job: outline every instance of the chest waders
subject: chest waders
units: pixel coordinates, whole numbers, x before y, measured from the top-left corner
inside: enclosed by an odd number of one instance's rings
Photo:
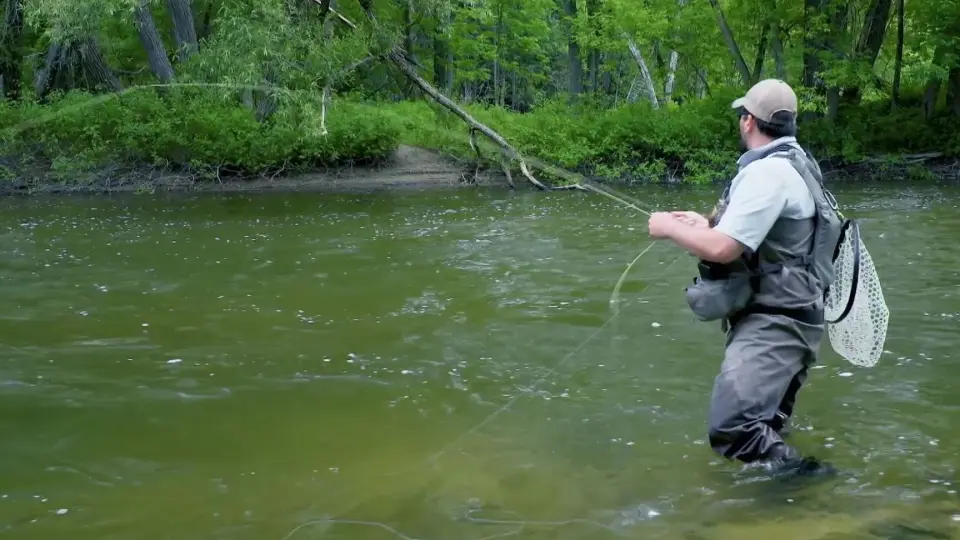
[[[698,319],[705,321],[721,321],[726,337],[724,360],[714,384],[709,415],[709,440],[714,451],[728,458],[749,462],[766,459],[778,463],[797,463],[801,461],[798,453],[784,442],[780,431],[792,414],[796,395],[805,380],[807,371],[816,361],[824,331],[824,292],[834,281],[833,263],[840,240],[845,231],[845,223],[832,196],[823,187],[821,174],[814,160],[794,146],[787,144],[766,150],[756,159],[788,159],[804,180],[815,202],[814,216],[806,219],[779,218],[755,251],[748,250],[736,261],[726,265],[701,261],[698,266],[699,274],[685,291],[687,303]],[[721,219],[730,196],[728,184],[719,205],[717,223]]]

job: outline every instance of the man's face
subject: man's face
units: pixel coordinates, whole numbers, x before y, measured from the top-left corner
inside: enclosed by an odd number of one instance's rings
[[[745,152],[748,150],[747,145],[747,129],[746,131],[747,116],[745,115],[740,117],[740,151]]]
[[[743,114],[739,119],[739,126],[740,138],[739,145],[742,151],[750,150],[747,142],[750,135],[755,128],[755,122],[753,117],[748,114]]]

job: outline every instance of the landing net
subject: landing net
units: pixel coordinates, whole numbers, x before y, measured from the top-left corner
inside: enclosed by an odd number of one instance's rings
[[[836,277],[825,298],[825,312],[829,339],[832,349],[852,364],[864,367],[874,367],[882,353],[888,325],[889,311],[885,302],[879,278],[874,263],[861,239],[858,224],[854,221],[850,221],[838,250],[834,263]]]

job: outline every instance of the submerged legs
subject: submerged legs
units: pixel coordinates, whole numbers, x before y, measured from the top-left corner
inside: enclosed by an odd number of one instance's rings
[[[711,446],[718,454],[747,463],[763,460],[779,465],[791,464],[800,460],[799,453],[785,442],[779,433],[793,412],[798,391],[805,381],[808,368],[815,362],[824,327],[801,323],[780,315],[752,314],[743,318],[729,332],[724,360],[714,385],[709,418],[709,438]]]

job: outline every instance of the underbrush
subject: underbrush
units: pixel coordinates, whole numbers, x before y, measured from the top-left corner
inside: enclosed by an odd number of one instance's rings
[[[78,92],[56,97],[49,104],[0,105],[0,133],[5,144],[0,153],[0,179],[34,182],[89,183],[117,176],[118,171],[157,171],[181,174],[201,183],[381,162],[401,143],[437,149],[466,162],[477,157],[469,145],[469,130],[462,120],[431,101],[369,102],[349,95],[336,97],[326,119],[327,135],[321,133],[321,106],[315,94],[288,95],[264,123],[235,96],[226,96],[201,89],[177,88],[95,96]],[[739,152],[737,121],[729,105],[738,94],[736,89],[715,89],[712,98],[654,109],[646,101],[608,109],[588,103],[573,104],[557,100],[540,103],[531,113],[521,114],[494,107],[471,105],[464,107],[474,118],[500,133],[524,155],[540,177],[557,183],[569,180],[569,175],[552,175],[539,166],[546,164],[602,181],[703,183],[728,179],[734,173]],[[960,135],[951,116],[925,121],[915,107],[891,112],[887,103],[867,103],[842,111],[836,123],[820,118],[801,122],[799,139],[823,163],[836,168],[864,161],[866,157],[937,151],[951,158],[960,154]],[[478,134],[485,166],[499,167],[499,149]],[[896,159],[887,159],[884,164],[894,171]]]
[[[327,114],[328,134],[320,133],[320,103],[309,98],[285,100],[265,122],[258,122],[254,112],[240,103],[238,99],[191,89],[174,89],[159,93],[153,90],[96,96],[76,91],[59,97],[44,105],[28,104],[0,107],[0,128],[5,144],[0,159],[6,161],[6,176],[34,176],[34,181],[89,182],[124,169],[164,171],[189,175],[198,181],[251,177],[318,168],[334,168],[383,160],[397,147],[399,132],[394,123],[372,105],[340,102]]]
[[[464,107],[474,118],[499,132],[524,155],[599,180],[616,180],[628,182],[683,182],[702,183],[729,179],[736,169],[736,160],[740,153],[737,120],[729,105],[738,95],[738,89],[719,89],[708,99],[654,109],[646,101],[610,109],[587,104],[571,105],[564,101],[544,102],[527,114],[514,113],[500,108],[472,105]],[[926,122],[917,108],[905,108],[892,112],[887,102],[876,102],[841,110],[840,119],[833,122],[822,117],[804,121],[799,126],[798,140],[827,168],[841,168],[862,163],[865,159],[883,156],[882,163],[895,168],[898,155],[937,151],[947,157],[960,156],[960,135],[954,118],[945,115]],[[402,142],[443,150],[463,159],[475,159],[469,145],[468,129],[460,119],[430,102],[380,103],[400,128]],[[487,143],[483,154],[493,164],[497,163],[498,148]],[[801,109],[812,108],[812,104],[803,103]]]

